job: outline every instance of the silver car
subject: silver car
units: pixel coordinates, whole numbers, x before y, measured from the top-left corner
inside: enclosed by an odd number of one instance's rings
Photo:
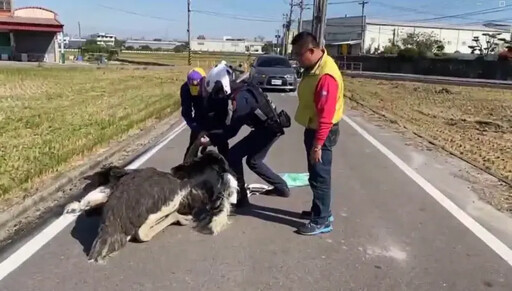
[[[285,57],[278,55],[263,55],[256,58],[255,62],[251,65],[249,78],[256,85],[263,89],[282,89],[288,91],[295,91],[298,85],[296,70],[292,66],[289,60]]]

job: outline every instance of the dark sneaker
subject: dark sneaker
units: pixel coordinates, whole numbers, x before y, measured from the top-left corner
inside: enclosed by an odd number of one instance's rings
[[[298,228],[298,233],[304,235],[315,235],[332,232],[333,228],[330,222],[326,222],[326,223],[321,225],[317,225],[311,222],[308,222]]]
[[[273,188],[261,192],[260,195],[271,196],[285,197],[286,198],[290,196],[290,191],[288,190],[280,190]]]
[[[311,219],[312,217],[312,212],[310,211],[302,211],[300,217],[300,219]],[[329,218],[329,222],[333,222],[334,220],[334,218],[332,214]]]

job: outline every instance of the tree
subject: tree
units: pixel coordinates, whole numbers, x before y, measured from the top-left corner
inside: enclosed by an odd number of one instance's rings
[[[388,55],[397,55],[400,50],[401,49],[399,45],[394,44],[390,44],[385,46],[384,45],[382,53]]]
[[[406,36],[400,39],[401,46],[404,48],[413,48],[417,50],[419,56],[426,56],[430,54],[438,54],[444,52],[444,45],[442,41],[438,39],[436,35],[432,31],[431,33],[421,32],[414,32],[410,33],[407,33]]]
[[[188,50],[188,45],[186,44],[182,44],[175,46],[173,49],[174,52],[177,53],[182,53]]]
[[[481,43],[479,36],[475,36],[472,41],[475,42],[475,45],[470,45],[467,47],[471,49],[471,54],[478,52],[481,56],[485,56],[496,53],[499,49],[500,45],[508,43],[508,41],[504,38],[497,38],[502,33],[485,33],[481,35],[486,37],[485,46]]]
[[[273,45],[270,43],[265,43],[262,48],[262,52],[265,53],[271,53],[273,49]]]
[[[255,41],[260,42],[264,42],[265,38],[264,36],[258,35],[259,36],[255,37]]]
[[[116,38],[114,42],[114,47],[117,48],[122,48],[124,45],[126,41],[122,40]]]
[[[145,51],[152,51],[152,48],[148,45],[143,45],[138,47],[140,48],[138,49]]]

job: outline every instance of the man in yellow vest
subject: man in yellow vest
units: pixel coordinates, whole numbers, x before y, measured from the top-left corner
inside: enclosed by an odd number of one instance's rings
[[[309,183],[313,193],[313,200],[311,210],[302,212],[302,218],[311,220],[298,229],[299,233],[305,235],[315,235],[332,231],[333,217],[331,211],[331,179],[332,151],[338,141],[339,133],[339,122],[343,117],[344,103],[343,95],[344,91],[343,79],[340,70],[334,61],[318,43],[314,35],[308,32],[301,32],[292,39],[292,55],[304,70],[303,76],[298,88],[298,106],[295,116],[295,121],[305,127],[304,138],[304,144],[307,152]]]

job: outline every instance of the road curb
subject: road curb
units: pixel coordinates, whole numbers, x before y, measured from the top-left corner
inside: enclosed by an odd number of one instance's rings
[[[419,83],[443,85],[461,86],[470,87],[483,87],[488,88],[512,90],[512,82],[488,79],[453,78],[440,76],[424,75],[418,75],[390,73],[372,72],[366,71],[362,72],[350,71],[343,71],[342,74],[347,77],[391,81],[415,82]]]
[[[170,129],[175,127],[180,121],[178,112],[174,112],[171,116],[144,129],[142,131],[119,142],[104,152],[99,154],[91,160],[84,163],[67,172],[60,175],[48,183],[49,185],[21,203],[6,210],[0,214],[0,242],[9,236],[8,230],[12,227],[16,226],[25,215],[32,209],[36,209],[46,202],[56,199],[59,195],[59,192],[85,175],[107,163],[123,152],[129,145],[141,140],[145,142],[142,147],[136,150],[126,158],[122,158],[120,166],[125,167],[140,156],[158,143],[161,139]],[[76,191],[73,191],[59,200],[63,200],[71,196],[77,195]],[[165,126],[166,122],[170,126]]]

